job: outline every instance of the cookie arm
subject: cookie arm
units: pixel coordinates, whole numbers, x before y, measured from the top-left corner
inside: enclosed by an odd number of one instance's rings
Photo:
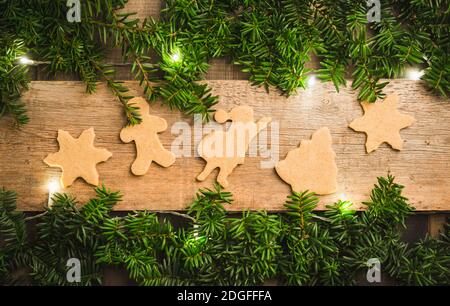
[[[122,129],[120,133],[120,138],[123,142],[127,143],[133,141],[134,139],[133,134],[134,136],[134,129],[131,127],[126,127]]]
[[[350,128],[354,130],[354,131],[358,131],[361,132],[365,130],[364,128],[365,122],[365,117],[361,117],[352,121],[348,126]]]
[[[165,119],[161,118],[158,117],[155,123],[155,126],[157,130],[157,132],[161,132],[166,130],[167,128],[167,123]]]

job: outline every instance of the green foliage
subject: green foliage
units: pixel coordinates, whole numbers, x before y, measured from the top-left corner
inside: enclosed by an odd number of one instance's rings
[[[22,91],[28,88],[28,70],[26,66],[17,64],[17,59],[26,53],[26,49],[23,41],[8,35],[0,35],[0,118],[5,115],[12,115],[16,125],[21,125],[27,123],[29,119],[26,115],[24,104],[20,102],[20,98]]]
[[[87,21],[96,20],[104,20],[112,24],[114,10],[121,8],[125,5],[126,1],[122,0],[115,0],[103,1],[99,0],[89,1],[81,1],[82,13],[82,23],[68,23],[66,17],[66,13],[68,9],[64,0],[16,0],[12,1],[4,0],[0,2],[0,39],[10,36],[20,40],[27,48],[27,55],[32,59],[47,63],[45,68],[50,75],[59,72],[75,74],[86,84],[86,91],[90,93],[94,92],[98,81],[102,76],[123,105],[129,124],[140,122],[138,116],[133,108],[128,105],[128,97],[124,94],[127,90],[110,76],[115,73],[106,65],[102,64],[106,46],[99,41],[99,29]],[[9,76],[6,80],[19,88],[19,83]],[[11,56],[6,64],[11,64],[17,60],[17,56]],[[26,68],[21,66],[21,70]]]
[[[176,45],[182,43],[182,38],[178,41],[170,38],[174,30],[172,22],[141,21],[132,18],[132,14],[119,12],[126,4],[127,0],[99,0],[81,1],[82,19],[80,23],[69,23],[66,19],[66,1],[60,0],[29,1],[21,0],[13,1],[5,0],[0,2],[0,42],[10,36],[22,41],[20,46],[27,45],[29,57],[44,63],[49,63],[45,67],[50,75],[59,72],[75,74],[86,84],[86,91],[91,93],[96,90],[97,82],[102,79],[122,104],[128,124],[133,125],[141,121],[139,110],[128,102],[132,96],[122,82],[115,80],[115,70],[113,66],[106,63],[104,59],[107,50],[114,46],[121,47],[124,62],[131,62],[131,71],[139,81],[149,101],[160,98],[172,108],[176,108],[188,114],[200,113],[205,120],[209,118],[210,107],[217,102],[217,97],[212,96],[207,86],[195,82],[201,79],[208,67],[207,60],[204,54],[196,48],[200,43],[187,49],[183,47],[183,55],[179,62],[173,64],[171,55]],[[17,117],[23,116],[23,106],[15,102],[18,96],[15,91],[0,100],[3,109]],[[0,62],[6,74],[20,54],[2,46],[0,57],[5,52],[9,56]],[[8,83],[1,86],[7,88],[9,83],[18,88],[23,84],[13,75],[4,76]],[[156,52],[162,60],[156,64],[151,63],[150,55]],[[27,69],[19,66],[22,73]],[[25,119],[20,118],[23,124]]]
[[[422,59],[426,68],[425,73],[422,79],[426,81],[432,90],[446,97],[450,94],[450,56],[448,52],[450,48],[450,5],[448,1],[437,0],[433,1],[413,0],[409,1],[403,0],[395,0],[395,6],[399,8],[400,18],[406,21],[411,20],[414,22],[408,22],[409,42],[406,40],[405,47],[410,43],[413,51],[405,53],[416,59],[415,61],[419,62],[419,55],[422,54]],[[408,9],[403,9],[406,5]]]
[[[248,74],[252,83],[266,88],[277,87],[284,95],[290,95],[299,88],[305,88],[309,73],[316,72],[321,80],[333,82],[337,90],[345,83],[345,74],[348,67],[354,67],[352,88],[359,90],[358,99],[372,102],[384,96],[382,90],[388,84],[379,80],[402,76],[405,68],[410,65],[422,65],[427,69],[424,78],[432,89],[445,96],[449,91],[448,83],[449,71],[448,59],[450,10],[446,1],[381,1],[381,21],[368,24],[366,1],[293,0],[275,1],[221,1],[203,0],[202,1],[168,1],[163,13],[163,19],[158,28],[170,28],[166,33],[175,44],[181,42],[188,55],[195,49],[205,66],[209,58],[228,56]],[[321,61],[321,67],[317,69],[306,68],[313,55]]]
[[[199,268],[200,274],[198,284],[239,285],[254,285],[261,284],[265,279],[276,276],[277,270],[277,259],[281,251],[277,241],[281,228],[280,218],[276,215],[271,215],[263,211],[257,212],[243,211],[240,217],[228,217],[223,205],[231,203],[231,194],[227,192],[222,192],[219,185],[216,185],[216,191],[202,190],[188,212],[194,215],[196,222],[191,232],[195,239],[201,243],[202,247],[199,251],[203,260],[199,266],[191,265],[190,268]],[[204,244],[201,239],[205,239]]]
[[[429,285],[448,284],[450,280],[450,254],[449,223],[440,238],[427,237],[412,245],[402,242],[401,235],[407,218],[412,212],[412,208],[401,194],[403,186],[396,184],[393,177],[380,178],[373,190],[366,210],[358,213],[351,209],[352,203],[342,200],[328,206],[326,211],[317,211],[318,198],[310,192],[293,193],[286,202],[286,213],[273,214],[263,211],[254,212],[228,213],[224,206],[232,204],[232,195],[217,184],[213,190],[201,189],[185,214],[175,213],[190,221],[179,227],[164,215],[142,211],[119,215],[111,210],[121,198],[119,193],[110,191],[103,187],[96,189],[97,196],[81,207],[74,198],[64,194],[55,194],[51,207],[41,214],[26,218],[23,213],[15,211],[15,193],[4,190],[0,190],[0,284],[68,285],[92,285],[101,283],[103,269],[107,266],[118,266],[128,271],[130,278],[143,285],[259,285],[270,279],[277,279],[280,284],[295,285],[354,285],[359,276],[367,271],[367,261],[372,258],[379,258],[383,277],[389,276],[401,283],[413,285]],[[78,258],[81,263],[81,283],[68,283],[66,261],[71,258]],[[33,236],[27,236],[27,224],[35,228]]]
[[[305,88],[310,74],[315,72],[322,81],[332,81],[337,90],[345,83],[346,71],[352,69],[352,88],[359,90],[358,99],[372,102],[385,96],[382,89],[388,84],[381,79],[402,76],[409,64],[425,68],[423,79],[433,91],[447,97],[450,91],[449,31],[450,7],[447,1],[381,0],[381,22],[368,23],[366,1],[332,0],[270,0],[266,1],[244,0],[167,0],[158,21],[151,18],[143,20],[136,19],[133,13],[123,13],[127,0],[96,0],[82,1],[82,23],[67,23],[66,18],[67,9],[65,0],[1,0],[0,5],[0,114],[9,113],[20,123],[25,123],[24,107],[18,100],[21,92],[26,86],[26,68],[15,65],[17,57],[26,52],[31,58],[49,63],[45,67],[50,74],[60,72],[77,74],[86,84],[87,93],[95,91],[97,82],[102,78],[123,106],[128,124],[137,124],[141,120],[139,110],[128,102],[132,97],[125,85],[115,79],[115,69],[104,61],[105,53],[112,47],[119,47],[122,51],[123,61],[131,63],[131,72],[140,83],[149,102],[161,98],[162,102],[187,114],[199,114],[207,121],[212,108],[219,101],[208,86],[199,82],[205,77],[211,58],[225,57],[242,67],[253,84],[269,89],[274,86],[284,95],[291,95],[299,88]],[[307,65],[314,56],[320,60],[320,67],[313,69]]]
[[[96,188],[97,196],[81,208],[76,208],[80,205],[74,198],[64,194],[55,194],[52,200],[52,206],[43,213],[26,219],[22,213],[15,211],[15,193],[8,191],[2,190],[0,194],[0,239],[1,243],[0,256],[2,264],[0,271],[0,279],[2,283],[12,283],[42,285],[92,285],[101,283],[101,266],[97,264],[95,254],[101,243],[101,239],[97,234],[101,225],[110,213],[113,206],[121,198],[117,192],[111,192],[104,188]],[[80,260],[82,273],[81,282],[77,283],[69,283],[66,278],[67,269],[66,264],[69,258],[76,258]],[[27,237],[26,223],[31,223],[36,218],[35,233],[32,237]]]
[[[0,191],[0,283],[12,283],[14,280],[11,274],[21,266],[28,252],[27,243],[28,243],[28,239],[24,217],[23,213],[15,211],[16,207],[16,192],[8,191],[2,188]]]

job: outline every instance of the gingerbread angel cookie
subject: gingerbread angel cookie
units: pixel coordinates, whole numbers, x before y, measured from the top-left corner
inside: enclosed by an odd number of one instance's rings
[[[215,120],[219,123],[224,123],[230,119],[232,122],[227,131],[214,131],[203,137],[198,146],[198,153],[206,162],[204,169],[196,178],[200,181],[204,181],[215,168],[219,168],[219,173],[216,181],[226,188],[229,184],[227,178],[238,165],[244,163],[246,153],[253,138],[262,130],[266,128],[271,119],[268,117],[261,118],[258,122],[254,123],[253,109],[248,106],[236,106],[228,113],[222,109],[215,112]]]

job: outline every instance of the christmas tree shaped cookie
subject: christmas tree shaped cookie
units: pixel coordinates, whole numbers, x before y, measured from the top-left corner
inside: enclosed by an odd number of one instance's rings
[[[375,103],[363,102],[361,104],[364,111],[364,115],[350,123],[349,127],[358,132],[365,132],[367,136],[366,145],[366,152],[369,153],[375,150],[384,142],[389,143],[393,149],[402,150],[403,146],[403,141],[400,135],[399,131],[413,124],[414,118],[408,115],[402,114],[397,110],[398,94],[393,94],[386,97],[384,101]]]
[[[94,146],[94,140],[95,136],[94,129],[90,127],[90,129],[83,131],[79,138],[75,139],[67,132],[59,129],[57,140],[59,144],[60,150],[56,153],[49,154],[44,160],[45,163],[51,167],[58,167],[62,169],[61,183],[64,188],[70,186],[79,177],[83,178],[88,183],[97,186],[98,184],[99,176],[96,167],[98,163],[108,160],[113,154],[105,149],[99,149]]]
[[[232,122],[227,131],[213,131],[209,134],[203,137],[198,146],[198,154],[207,162],[203,170],[196,178],[200,181],[204,181],[215,168],[219,168],[219,173],[216,181],[226,188],[229,184],[227,178],[238,165],[244,163],[246,153],[252,140],[260,131],[264,129],[272,119],[268,117],[261,118],[256,124],[254,121],[253,109],[248,106],[236,106],[228,113],[223,110],[216,111],[214,118],[219,123],[224,123],[230,119]]]
[[[135,97],[128,102],[135,105],[140,109],[142,119],[142,123],[132,126],[128,126],[122,129],[120,135],[121,140],[127,143],[133,141],[135,142],[137,154],[136,158],[131,167],[131,170],[134,175],[142,175],[146,174],[153,160],[154,161],[164,167],[170,167],[175,161],[175,155],[171,152],[165,149],[159,139],[158,134],[159,133],[167,129],[167,122],[162,118],[155,116],[149,114],[149,106],[146,100],[140,97]]]
[[[286,183],[290,184],[293,191],[300,192],[308,190],[320,195],[334,193],[337,188],[337,167],[335,161],[335,154],[332,148],[332,139],[328,127],[323,127],[315,132],[312,136],[310,140],[302,140],[299,147],[289,152],[284,160],[280,161],[275,167],[278,174]]]

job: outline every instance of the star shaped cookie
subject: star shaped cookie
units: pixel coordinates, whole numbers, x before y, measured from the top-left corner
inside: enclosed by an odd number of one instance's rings
[[[44,162],[51,167],[58,167],[62,169],[61,184],[64,188],[70,186],[79,177],[83,178],[87,183],[98,186],[99,175],[95,166],[99,163],[108,160],[113,154],[105,149],[99,149],[94,146],[94,140],[95,136],[94,129],[90,127],[90,129],[83,131],[81,135],[75,139],[67,132],[62,130],[58,130],[58,135],[57,139],[60,149],[58,152],[50,154],[44,159]]]
[[[398,96],[396,93],[388,96],[381,102],[372,103],[366,102],[361,103],[365,114],[361,117],[356,119],[349,124],[349,127],[358,132],[365,132],[367,136],[366,145],[366,151],[369,153],[375,150],[384,142],[390,144],[393,149],[400,150],[403,148],[403,141],[400,135],[400,130],[409,126],[416,120],[411,116],[400,113],[397,109]]]

